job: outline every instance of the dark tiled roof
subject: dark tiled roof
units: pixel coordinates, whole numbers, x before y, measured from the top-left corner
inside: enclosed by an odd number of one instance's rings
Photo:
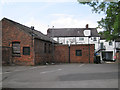
[[[56,42],[54,40],[50,38],[46,35],[45,35],[39,31],[35,30],[32,30],[31,28],[16,22],[6,18],[1,19],[4,20],[8,21],[17,27],[21,30],[22,30],[35,38],[47,41],[52,42]]]
[[[55,37],[84,37],[84,30],[91,30],[91,36],[95,37],[99,37],[99,35],[96,28],[87,28],[89,29],[83,28],[49,28],[47,32],[47,35],[50,37],[54,36]]]

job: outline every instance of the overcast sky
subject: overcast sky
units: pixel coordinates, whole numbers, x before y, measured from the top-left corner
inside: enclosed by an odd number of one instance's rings
[[[94,28],[98,26],[97,21],[101,20],[101,18],[105,16],[104,14],[100,14],[92,13],[92,11],[90,7],[86,5],[82,5],[77,2],[77,0],[55,0],[52,2],[51,2],[48,0],[33,0],[35,1],[29,0],[21,0],[19,1],[15,0],[11,1],[9,0],[9,2],[5,0],[1,0],[0,5],[0,18],[1,20],[4,16],[5,17],[9,19],[13,20],[22,24],[29,26],[29,27],[34,26],[36,30],[38,30],[45,34],[47,33],[47,29],[52,27],[53,26],[56,28],[84,28],[86,24],[90,24],[89,25],[90,28]],[[98,31],[100,31],[99,29]]]

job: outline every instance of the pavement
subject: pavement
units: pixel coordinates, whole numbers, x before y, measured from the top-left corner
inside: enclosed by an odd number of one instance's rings
[[[6,66],[2,67],[2,73],[2,80],[1,80],[3,89],[4,88],[118,88],[118,64],[112,63],[110,64],[65,64],[53,65],[35,66]]]

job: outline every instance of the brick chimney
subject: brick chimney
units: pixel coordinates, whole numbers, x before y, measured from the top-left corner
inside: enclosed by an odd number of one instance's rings
[[[51,32],[50,31],[48,28],[47,33],[47,34]]]
[[[86,24],[86,28],[87,30],[89,25],[87,24]]]
[[[34,30],[34,26],[31,26],[31,29]]]

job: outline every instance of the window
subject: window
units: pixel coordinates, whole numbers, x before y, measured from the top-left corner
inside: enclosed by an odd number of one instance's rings
[[[96,36],[95,38],[94,36],[93,41],[97,41]]]
[[[51,51],[51,47],[50,49],[51,45],[49,43],[49,49],[48,53],[52,52]]]
[[[30,55],[30,47],[23,47],[23,55]]]
[[[82,56],[82,50],[76,50],[76,56]]]
[[[20,42],[12,42],[12,52],[13,56],[20,56]]]
[[[46,53],[46,43],[44,43],[44,53]]]
[[[85,39],[81,37],[80,36],[79,40],[82,41]]]
[[[112,46],[112,42],[109,42],[109,46]]]
[[[104,47],[103,41],[101,44],[100,42],[100,48],[103,49]]]

